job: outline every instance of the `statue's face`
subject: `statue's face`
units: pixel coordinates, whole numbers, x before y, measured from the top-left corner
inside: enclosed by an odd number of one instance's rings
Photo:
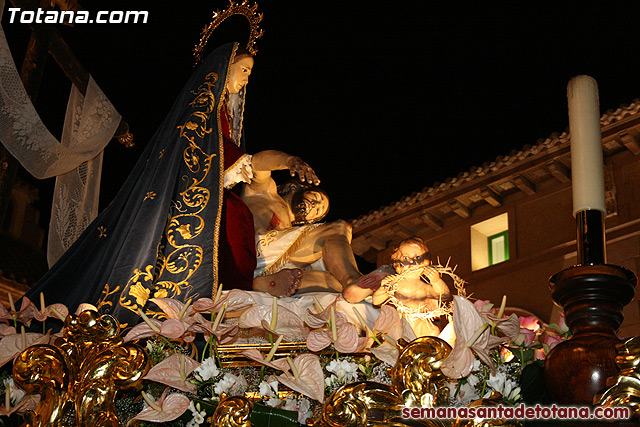
[[[400,273],[405,270],[415,265],[429,265],[430,261],[426,258],[426,254],[423,248],[413,243],[406,243],[399,246],[396,253],[394,253],[394,258],[393,265],[396,273]]]
[[[317,221],[324,217],[328,210],[329,206],[329,200],[324,193],[310,189],[299,193],[295,194],[291,201],[291,207],[294,214],[296,223],[312,223]]]
[[[230,68],[226,88],[230,94],[237,94],[247,83],[253,67],[254,61],[252,57],[243,54],[242,56],[236,57]]]

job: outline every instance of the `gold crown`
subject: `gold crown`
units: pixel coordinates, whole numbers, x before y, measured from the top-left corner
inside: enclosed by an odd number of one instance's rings
[[[261,21],[263,17],[262,13],[257,14],[257,3],[250,7],[248,0],[244,0],[240,3],[230,0],[230,4],[227,9],[213,12],[213,19],[202,31],[200,41],[194,48],[193,53],[197,64],[201,62],[204,50],[209,38],[215,29],[226,19],[234,15],[241,15],[246,17],[249,22],[250,29],[249,38],[246,48],[253,56],[258,52],[255,46],[256,40],[263,35],[263,31],[258,25]]]

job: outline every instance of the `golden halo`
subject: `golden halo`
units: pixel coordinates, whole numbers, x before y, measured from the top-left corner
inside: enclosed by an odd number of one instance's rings
[[[201,32],[200,42],[194,47],[193,52],[197,64],[201,62],[204,50],[209,38],[215,29],[226,19],[234,15],[243,15],[249,22],[250,29],[249,38],[246,48],[253,56],[258,52],[255,46],[256,40],[263,35],[263,30],[258,27],[263,17],[262,13],[257,13],[258,4],[255,2],[251,7],[248,0],[243,0],[240,4],[230,0],[230,4],[227,9],[213,12],[213,19]]]

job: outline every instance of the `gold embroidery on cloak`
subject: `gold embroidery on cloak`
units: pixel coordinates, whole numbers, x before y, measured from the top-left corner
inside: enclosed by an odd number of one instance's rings
[[[211,196],[208,188],[200,185],[209,174],[215,154],[206,154],[197,143],[213,131],[210,125],[211,114],[215,108],[215,98],[212,89],[218,79],[218,75],[212,72],[206,76],[203,83],[194,93],[195,97],[190,104],[195,110],[183,125],[178,126],[180,138],[188,143],[183,152],[183,160],[188,169],[188,173],[183,175],[180,180],[186,184],[185,190],[179,193],[178,202],[182,208],[179,213],[169,216],[162,240],[168,246],[159,245],[155,265],[148,265],[141,269],[136,269],[119,297],[119,304],[123,307],[135,312],[138,308],[143,308],[149,298],[173,298],[191,292],[192,288],[188,280],[198,269],[202,263],[204,251],[202,247],[191,242],[204,231],[205,221],[199,214],[207,207]],[[214,256],[217,256],[217,241],[221,210],[219,208],[216,222]],[[160,280],[165,272],[178,277],[173,280]],[[222,193],[220,188],[220,206],[222,206]],[[214,258],[214,271],[216,266]]]

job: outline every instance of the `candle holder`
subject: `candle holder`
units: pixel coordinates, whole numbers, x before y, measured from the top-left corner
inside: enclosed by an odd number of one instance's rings
[[[603,212],[596,210],[585,210],[577,213],[576,217],[578,237],[578,261],[582,264],[560,271],[550,278],[550,284],[553,301],[564,309],[568,325],[573,333],[572,338],[556,346],[547,357],[545,364],[545,380],[548,391],[554,401],[563,404],[593,405],[593,396],[606,390],[606,379],[617,374],[618,370],[615,362],[616,350],[615,346],[621,342],[615,335],[623,320],[622,308],[633,299],[638,279],[633,272],[625,268],[605,263],[604,224]]]

